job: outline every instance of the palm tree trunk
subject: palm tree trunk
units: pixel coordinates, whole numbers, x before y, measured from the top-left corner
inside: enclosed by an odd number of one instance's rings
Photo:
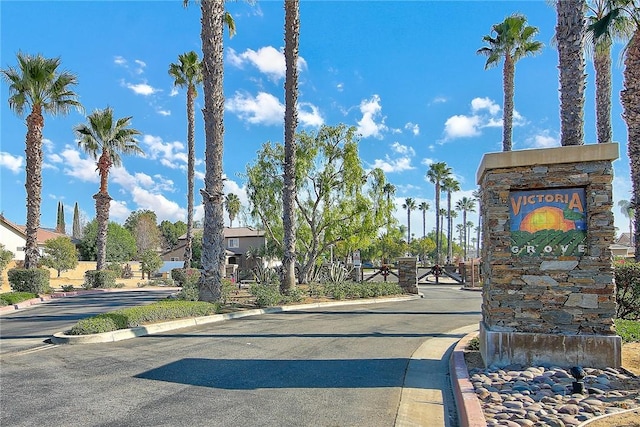
[[[594,62],[596,86],[596,116],[597,138],[597,143],[607,143],[612,141],[611,106],[612,87],[611,78],[611,61],[610,44],[596,49],[594,56]]]
[[[426,237],[426,210],[423,210],[423,238]]]
[[[621,93],[621,99],[624,111],[623,116],[626,122],[628,131],[628,156],[630,160],[630,167],[632,186],[632,204],[635,214],[635,260],[640,262],[640,236],[638,232],[640,221],[640,108],[640,27],[637,27],[628,45],[625,58],[624,81],[624,88]]]
[[[24,268],[29,269],[38,267],[39,251],[37,237],[37,233],[40,223],[40,214],[42,183],[42,162],[43,158],[42,145],[42,131],[44,124],[44,119],[41,112],[41,107],[38,105],[33,107],[32,111],[27,118],[26,153],[26,173],[25,186],[27,198],[26,238]]]
[[[92,197],[96,200],[96,220],[98,229],[97,233],[96,250],[97,270],[102,270],[106,268],[106,251],[109,216],[109,210],[111,198],[108,193],[100,191]]]
[[[467,211],[465,208],[463,211],[464,237],[463,254],[463,258],[465,262],[467,259],[467,242],[468,238],[467,217]]]
[[[448,192],[447,199],[447,205],[448,219],[447,224],[448,222],[447,239],[448,243],[447,260],[447,264],[450,265],[452,261],[452,257],[453,253],[452,248],[452,225],[453,221],[451,213],[452,212],[451,207],[451,192]]]
[[[503,151],[512,151],[512,133],[513,121],[514,99],[514,84],[515,64],[512,58],[508,55],[506,55],[504,64],[503,73],[504,96],[503,127]]]
[[[410,225],[410,212],[411,212],[409,207],[407,207],[407,244],[410,244],[410,235],[411,237],[410,230],[411,230]]]
[[[585,24],[584,13],[586,6],[586,0],[557,0],[556,4],[557,16],[556,37],[559,55],[561,140],[561,146],[578,145],[584,145],[584,140],[583,122],[584,118],[584,93],[586,82],[584,54]]]
[[[187,91],[187,108],[188,130],[188,169],[187,173],[188,185],[188,190],[187,229],[186,242],[184,256],[184,269],[191,268],[192,254],[193,226],[194,194],[195,141],[195,117],[194,106],[195,88],[191,84]]]
[[[281,285],[281,291],[286,294],[295,286],[296,240],[295,197],[296,189],[295,177],[296,169],[296,148],[295,133],[298,121],[297,117],[298,73],[297,67],[299,46],[299,0],[285,0],[285,57],[286,67],[285,90],[285,146],[283,200],[284,251],[283,264],[283,275]]]
[[[436,215],[436,264],[440,264],[440,256],[441,247],[440,228],[440,188],[439,183],[436,183],[435,187]]]
[[[201,0],[202,28],[201,34],[203,55],[203,87],[205,106],[203,111],[206,143],[205,156],[206,160],[205,189],[201,190],[204,208],[204,226],[201,264],[203,269],[199,285],[199,299],[205,301],[219,301],[221,294],[221,283],[225,268],[223,188],[222,171],[223,140],[224,130],[223,120],[224,106],[223,79],[223,44],[224,0]]]

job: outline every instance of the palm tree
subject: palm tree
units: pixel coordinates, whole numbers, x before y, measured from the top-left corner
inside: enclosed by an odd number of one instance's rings
[[[617,203],[620,208],[624,216],[629,219],[629,233],[630,245],[633,246],[634,244],[634,219],[635,211],[632,205],[629,201],[625,200],[621,200]]]
[[[636,208],[640,205],[640,112],[637,107],[640,103],[640,6],[637,0],[612,0],[608,3],[609,13],[592,26],[596,39],[614,26],[619,17],[626,17],[629,22],[630,39],[624,50],[624,87],[620,94],[623,108],[623,117],[627,125],[628,141],[627,145],[632,185],[632,197],[630,203],[634,209],[636,225],[640,223],[640,209]],[[640,262],[640,227],[635,227],[634,237],[635,243],[635,260]]]
[[[482,219],[482,211],[480,206],[481,196],[481,190],[473,190],[472,195],[473,199],[478,202],[478,225],[475,230],[477,235],[476,236],[476,241],[477,245],[476,250],[476,256],[479,257],[480,251],[480,239]]]
[[[464,242],[465,242],[464,247],[464,259],[467,260],[467,245],[469,238],[468,231],[469,223],[471,223],[467,221],[467,212],[475,212],[475,201],[473,198],[469,198],[465,196],[459,200],[456,204],[456,209],[463,212],[463,221],[462,223],[466,225],[465,231]]]
[[[423,238],[426,237],[426,213],[429,209],[430,207],[428,203],[423,201],[418,205],[418,209],[422,212],[423,226]]]
[[[26,173],[25,186],[27,197],[26,235],[24,269],[37,268],[39,253],[37,235],[40,224],[40,211],[42,187],[42,137],[44,125],[43,113],[53,115],[66,115],[73,106],[81,112],[82,107],[73,88],[77,83],[77,76],[68,72],[59,70],[60,58],[51,59],[38,55],[33,56],[19,52],[17,56],[18,66],[0,70],[4,80],[9,84],[9,107],[21,118],[29,107],[31,109],[26,119],[27,130],[25,143],[26,147]]]
[[[299,11],[299,0],[284,0],[285,14],[285,47],[284,51],[286,68],[285,88],[284,159],[283,211],[283,221],[284,235],[283,239],[284,255],[282,262],[284,272],[281,287],[282,293],[287,293],[295,286],[296,240],[296,226],[295,209],[296,187],[295,177],[296,173],[296,149],[295,132],[298,124],[297,111],[298,83],[298,61],[300,22]]]
[[[630,21],[624,16],[619,16],[599,37],[595,37],[593,25],[609,13],[610,2],[606,0],[589,0],[588,5],[589,14],[587,18],[587,48],[586,53],[593,57],[595,75],[596,101],[596,126],[598,143],[612,142],[611,105],[611,98],[612,94],[611,85],[611,46],[615,40],[629,38]]]
[[[540,41],[531,40],[538,34],[538,27],[528,26],[526,16],[519,14],[514,14],[504,19],[502,23],[492,25],[492,34],[483,36],[483,41],[489,45],[477,50],[477,53],[487,56],[487,60],[485,64],[485,69],[497,66],[501,59],[504,58],[503,77],[504,102],[503,109],[503,151],[511,151],[514,103],[514,87],[515,63],[523,57],[536,55],[542,51],[543,45]]]
[[[389,213],[387,220],[387,232],[388,234],[391,222],[391,214],[394,209],[395,211],[395,206],[391,210],[392,202],[391,198],[395,195],[396,188],[392,183],[387,183],[383,186],[383,190],[382,190],[386,197],[387,206],[387,210]]]
[[[442,235],[444,235],[444,219],[447,218],[447,211],[445,208],[441,208],[440,211],[440,235],[441,233],[440,242],[442,246]]]
[[[452,192],[460,191],[460,183],[452,177],[450,176],[443,181],[442,189],[447,193],[447,215],[448,221],[447,240],[448,244],[447,259],[447,264],[450,264],[453,256],[452,239],[453,219],[451,207],[451,200]]]
[[[235,24],[230,14],[225,12],[223,0],[201,0],[202,23],[201,36],[203,59],[203,81],[204,103],[203,113],[205,128],[205,157],[206,169],[204,183],[205,188],[200,190],[203,197],[204,213],[204,224],[201,261],[203,272],[199,284],[199,299],[203,301],[216,301],[220,299],[222,282],[225,268],[224,229],[223,154],[224,126],[223,122],[224,108],[223,74],[224,67],[223,54],[223,30],[226,25],[231,35],[235,34]],[[183,3],[188,5],[188,0]]]
[[[461,224],[457,224],[456,226],[456,230],[459,234],[459,242],[461,247],[463,246],[465,225]]]
[[[187,130],[188,150],[188,157],[187,180],[188,191],[187,200],[188,204],[187,215],[187,229],[186,242],[184,256],[184,268],[190,268],[192,257],[193,225],[194,195],[195,144],[195,124],[194,101],[197,96],[197,85],[202,84],[202,64],[195,50],[178,56],[179,63],[170,63],[168,74],[174,79],[174,86],[187,88],[187,118],[188,126]]]
[[[411,211],[415,210],[416,208],[416,204],[413,198],[406,198],[404,204],[403,202],[402,208],[407,210],[407,244],[410,244],[411,238],[410,239],[411,234],[410,219]]]
[[[440,199],[441,187],[443,180],[451,174],[451,168],[447,166],[445,162],[439,162],[431,164],[426,176],[429,181],[435,185],[435,194],[436,226],[436,262],[440,264],[441,237],[440,239]]]
[[[80,147],[95,159],[97,159],[97,170],[100,176],[100,190],[93,197],[96,201],[96,217],[98,228],[98,235],[96,244],[97,258],[97,271],[106,268],[106,246],[109,217],[109,209],[111,198],[108,192],[108,177],[111,167],[121,165],[121,159],[120,154],[137,154],[142,153],[135,136],[142,134],[137,130],[131,127],[131,117],[126,117],[114,120],[112,108],[108,107],[102,110],[96,110],[87,117],[88,123],[77,125],[74,129]]]
[[[585,37],[585,20],[586,0],[556,0],[557,22],[555,35],[559,56],[560,102],[561,146],[584,145],[584,132],[583,128],[584,114],[584,92],[586,81],[584,53]]]
[[[472,221],[468,221],[464,224],[466,224],[465,237],[466,238],[465,243],[464,256],[466,261],[467,253],[467,248],[469,247],[470,243],[470,232],[473,227],[474,227],[474,223]]]
[[[238,214],[241,208],[241,203],[239,197],[233,193],[229,193],[226,197],[225,202],[227,212],[229,217],[230,223],[230,227],[232,227],[232,223],[235,218]]]

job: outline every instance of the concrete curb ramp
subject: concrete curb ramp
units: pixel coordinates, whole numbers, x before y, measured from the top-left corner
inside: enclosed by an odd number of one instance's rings
[[[419,295],[390,298],[386,298],[332,302],[326,302],[310,304],[304,304],[256,309],[223,314],[175,320],[137,327],[89,335],[68,335],[63,332],[56,333],[50,340],[55,344],[84,344],[112,342],[161,333],[168,331],[245,317],[258,315],[310,309],[331,306],[360,305],[404,301],[421,298]]]
[[[451,355],[449,363],[449,369],[451,381],[459,419],[459,423],[461,427],[487,427],[486,420],[480,402],[477,397],[475,391],[468,374],[468,369],[464,357],[464,350],[472,339],[478,335],[478,327],[474,326],[475,330],[458,341]]]

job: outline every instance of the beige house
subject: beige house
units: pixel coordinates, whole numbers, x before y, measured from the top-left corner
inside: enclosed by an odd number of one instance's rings
[[[24,251],[26,244],[26,227],[22,225],[18,225],[8,220],[2,215],[0,213],[0,244],[4,245],[5,249],[11,251],[14,255],[13,261],[24,261],[25,255]],[[37,233],[37,240],[40,251],[40,255],[43,255],[45,241],[67,235],[60,233],[51,230],[40,228]]]
[[[612,252],[613,256],[617,257],[632,258],[635,256],[635,247],[633,241],[633,237],[628,233],[622,233],[615,241],[610,247]]]
[[[224,244],[226,251],[226,262],[230,265],[236,265],[235,269],[248,270],[255,266],[255,262],[247,258],[247,252],[251,249],[257,249],[266,245],[265,232],[251,227],[225,227],[224,232]],[[183,261],[184,253],[186,242],[186,234],[179,237],[178,242],[175,248],[162,254],[161,258],[165,261]],[[202,229],[196,229],[193,233],[202,232]]]

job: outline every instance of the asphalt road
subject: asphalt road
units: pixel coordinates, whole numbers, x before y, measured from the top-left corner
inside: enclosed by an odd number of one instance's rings
[[[0,359],[0,426],[382,426],[394,426],[406,369],[412,353],[427,339],[452,336],[446,332],[480,321],[480,293],[463,291],[454,286],[422,287],[426,298],[404,302],[338,307],[256,316],[113,343],[52,346],[36,350],[4,354]],[[428,360],[430,370],[447,371],[447,360]]]
[[[70,329],[78,320],[98,314],[126,307],[147,304],[166,297],[176,290],[128,290],[130,291],[95,293],[54,299],[44,303],[35,305],[28,308],[0,316],[0,355],[32,349],[41,346],[55,333]]]

